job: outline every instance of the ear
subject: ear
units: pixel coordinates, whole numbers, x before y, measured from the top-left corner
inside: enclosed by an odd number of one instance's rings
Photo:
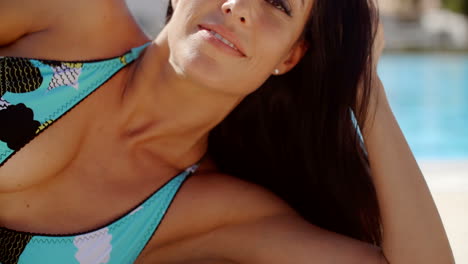
[[[283,74],[289,71],[301,60],[308,48],[308,45],[306,41],[301,39],[302,40],[297,41],[286,56],[285,57],[281,63],[277,65],[276,69],[278,69],[279,70],[279,74]]]

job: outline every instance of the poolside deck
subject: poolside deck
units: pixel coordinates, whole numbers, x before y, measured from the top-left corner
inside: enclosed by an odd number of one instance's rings
[[[468,264],[468,160],[460,160],[458,161],[418,161],[427,182],[439,211],[452,247],[456,262],[459,264]]]

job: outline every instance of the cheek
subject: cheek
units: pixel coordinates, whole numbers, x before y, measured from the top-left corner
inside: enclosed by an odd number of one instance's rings
[[[255,57],[256,64],[262,64],[264,68],[273,68],[277,66],[286,56],[288,54],[293,42],[293,36],[286,30],[279,27],[275,27],[274,22],[272,24],[264,26],[264,30],[259,31],[256,35],[255,43],[256,43],[255,51],[256,56]]]
[[[256,49],[260,54],[265,53],[271,59],[277,58],[276,59],[277,64],[281,59],[290,49],[295,41],[295,23],[292,22],[280,17],[278,14],[272,15],[270,11],[264,11],[261,16],[260,15],[256,21],[256,41],[257,45]]]

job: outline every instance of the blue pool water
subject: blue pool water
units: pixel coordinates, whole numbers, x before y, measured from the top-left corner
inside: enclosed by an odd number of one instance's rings
[[[452,54],[387,54],[382,57],[379,67],[379,74],[385,86],[389,101],[396,117],[408,141],[411,148],[417,159],[468,159],[468,55]]]

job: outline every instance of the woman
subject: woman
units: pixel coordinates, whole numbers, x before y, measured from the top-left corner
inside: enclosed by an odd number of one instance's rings
[[[172,0],[169,23],[151,44],[133,20],[122,0],[43,1],[39,7],[32,0],[11,1],[0,1],[2,22],[0,26],[0,63],[2,142],[0,177],[0,215],[1,263],[302,263],[452,263],[453,259],[441,221],[422,176],[389,108],[382,86],[375,72],[375,65],[382,48],[382,35],[378,33],[373,46],[375,18],[372,3],[364,0],[345,1],[231,0]],[[357,130],[356,121],[362,129],[362,141]]]

